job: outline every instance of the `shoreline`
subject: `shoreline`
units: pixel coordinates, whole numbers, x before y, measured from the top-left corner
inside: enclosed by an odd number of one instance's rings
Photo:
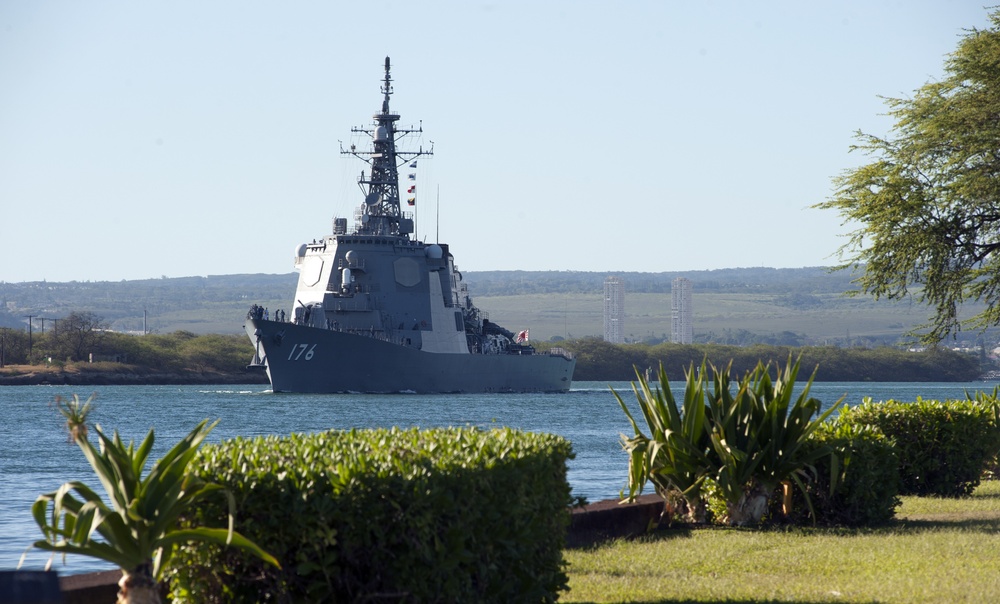
[[[264,372],[226,373],[222,372],[189,370],[177,371],[151,371],[134,368],[123,368],[111,370],[82,370],[76,367],[69,369],[32,367],[24,370],[15,369],[8,371],[0,370],[0,386],[74,385],[85,386],[120,385],[185,385],[230,384],[269,384],[267,377]]]

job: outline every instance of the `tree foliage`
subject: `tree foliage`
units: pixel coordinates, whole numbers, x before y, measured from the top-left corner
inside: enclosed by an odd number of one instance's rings
[[[68,359],[76,361],[85,360],[94,350],[99,348],[108,326],[104,320],[93,312],[82,311],[71,313],[58,323],[58,327],[53,330],[50,340],[50,346],[55,352],[54,356],[59,359]]]
[[[595,338],[559,341],[559,346],[573,353],[577,360],[574,381],[624,381],[634,378],[636,368],[643,371],[663,365],[670,380],[685,380],[683,369],[706,360],[717,366],[724,366],[731,362],[733,370],[740,374],[753,370],[760,361],[780,363],[791,354],[801,358],[802,366],[810,370],[817,367],[816,381],[968,381],[978,379],[982,370],[979,359],[974,356],[942,348],[916,352],[887,347],[869,348],[839,348],[831,346],[792,347],[763,345],[737,346],[706,344],[685,345],[668,343],[652,346],[645,344],[611,344]]]
[[[29,350],[29,334],[23,331],[4,327],[0,327],[0,367],[10,364],[24,363],[28,360]]]
[[[968,30],[945,63],[945,76],[940,82],[930,82],[916,90],[912,98],[885,98],[889,115],[896,120],[887,138],[858,132],[853,148],[872,158],[872,162],[847,171],[835,179],[836,191],[831,199],[814,207],[838,210],[846,224],[858,225],[840,251],[843,267],[855,269],[857,292],[888,299],[913,298],[934,308],[934,317],[920,335],[926,342],[937,342],[965,327],[983,329],[1000,323],[1000,242],[1000,10],[990,13],[991,28]],[[987,309],[969,320],[959,317],[960,306],[967,301],[983,302]]]
[[[150,369],[159,372],[174,372],[193,371],[215,373],[242,374],[254,351],[252,344],[244,334],[213,334],[199,335],[184,330],[166,334],[136,335],[104,331],[104,319],[88,312],[75,312],[59,322],[59,326],[44,333],[33,333],[33,358],[51,358],[60,365],[67,361],[87,364],[89,360],[115,362],[125,366]],[[0,344],[4,365],[30,364],[28,333],[0,327]]]

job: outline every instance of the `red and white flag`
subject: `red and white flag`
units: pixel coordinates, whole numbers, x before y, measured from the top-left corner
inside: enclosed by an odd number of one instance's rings
[[[515,343],[527,342],[529,337],[529,330],[525,329],[517,333]]]

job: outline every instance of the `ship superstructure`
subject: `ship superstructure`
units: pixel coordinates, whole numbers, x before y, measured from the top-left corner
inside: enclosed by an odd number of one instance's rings
[[[276,310],[276,317],[258,307],[251,308],[245,328],[257,350],[252,366],[266,368],[274,391],[313,392],[438,392],[561,391],[570,388],[575,361],[560,348],[541,353],[528,343],[526,330],[516,334],[493,323],[474,304],[446,243],[426,243],[415,238],[413,215],[402,210],[399,171],[420,157],[433,154],[433,148],[406,151],[397,146],[406,136],[422,132],[422,128],[398,128],[399,115],[390,112],[392,81],[388,56],[381,87],[383,102],[370,128],[352,128],[352,132],[370,137],[371,147],[363,150],[353,145],[341,151],[368,164],[357,180],[363,197],[349,232],[346,218],[334,218],[333,234],[298,246],[294,262],[299,278],[291,313]]]

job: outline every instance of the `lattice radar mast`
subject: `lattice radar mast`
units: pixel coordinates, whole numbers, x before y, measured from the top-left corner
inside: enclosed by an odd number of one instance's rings
[[[373,116],[374,120],[372,128],[354,127],[350,132],[367,134],[372,140],[372,149],[368,151],[360,150],[353,144],[347,149],[341,148],[341,154],[351,155],[370,165],[368,175],[363,170],[357,182],[364,196],[364,203],[361,207],[360,223],[356,229],[357,234],[374,235],[410,236],[413,232],[412,220],[403,218],[400,200],[399,169],[422,156],[433,155],[433,144],[426,152],[421,146],[415,151],[397,150],[397,142],[407,135],[422,133],[422,124],[416,128],[400,129],[395,125],[401,116],[390,111],[389,104],[390,97],[393,92],[390,71],[390,57],[385,58],[385,73],[381,88],[383,98],[381,111]]]

